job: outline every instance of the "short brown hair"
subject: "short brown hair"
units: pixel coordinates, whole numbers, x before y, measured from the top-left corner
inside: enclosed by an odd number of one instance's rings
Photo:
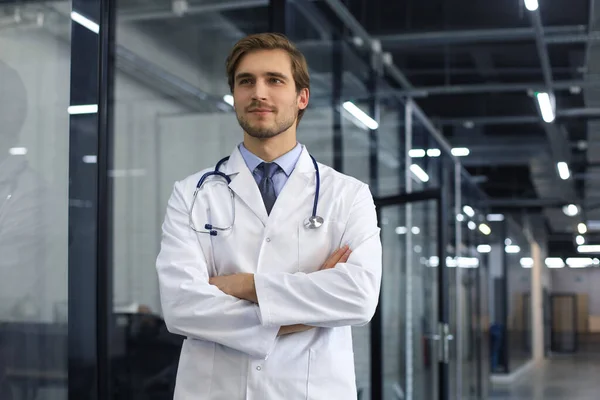
[[[235,74],[240,62],[245,55],[253,51],[262,50],[271,50],[280,49],[286,51],[289,55],[291,60],[293,77],[297,93],[305,88],[310,90],[310,79],[307,62],[304,56],[290,40],[285,35],[277,33],[261,33],[248,36],[240,40],[235,44],[226,60],[226,71],[228,78],[228,83],[231,91],[233,94],[235,81]],[[298,124],[304,113],[305,109],[298,111],[297,122]]]

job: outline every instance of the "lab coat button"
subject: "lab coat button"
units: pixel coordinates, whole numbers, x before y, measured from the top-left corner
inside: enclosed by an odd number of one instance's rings
[[[272,240],[270,238],[266,238],[266,241],[269,242]]]
[[[256,369],[256,370],[261,371],[261,366],[257,366]]]

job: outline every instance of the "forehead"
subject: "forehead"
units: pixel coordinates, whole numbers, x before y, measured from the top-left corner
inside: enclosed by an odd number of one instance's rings
[[[279,49],[275,49],[273,50],[258,50],[247,53],[241,59],[236,71],[236,75],[242,73],[250,73],[256,75],[260,75],[269,72],[277,72],[286,75],[291,76],[292,72],[292,64],[290,56],[286,51]]]

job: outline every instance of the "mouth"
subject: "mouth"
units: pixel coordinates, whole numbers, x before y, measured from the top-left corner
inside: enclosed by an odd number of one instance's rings
[[[259,114],[265,114],[270,113],[273,111],[269,109],[253,109],[249,111],[250,113]]]

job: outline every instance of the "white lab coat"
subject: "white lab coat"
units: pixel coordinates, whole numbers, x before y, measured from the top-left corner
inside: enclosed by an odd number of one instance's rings
[[[311,215],[316,184],[314,166],[305,148],[268,217],[258,187],[239,151],[236,147],[230,159],[220,170],[231,177],[230,187],[235,194],[235,222],[233,230],[215,237],[194,232],[189,226],[188,212],[198,180],[207,169],[176,183],[167,207],[160,252],[157,262],[162,308],[166,324],[170,331],[187,337],[182,347],[175,392],[175,400],[350,400],[357,398],[351,326],[368,324],[376,309],[381,279],[382,250],[374,203],[367,185],[320,164],[321,186],[317,214],[324,218],[325,224],[317,230],[307,230],[302,223]],[[202,229],[207,222],[221,227],[230,225],[232,214],[229,193],[225,185],[208,183],[198,197],[193,213],[196,229]],[[254,273],[259,305],[227,295],[208,283],[209,277],[239,273]],[[333,270],[317,271],[334,250],[347,243],[353,251],[347,263],[340,263]],[[305,324],[317,327],[308,331],[277,337],[280,326]]]

